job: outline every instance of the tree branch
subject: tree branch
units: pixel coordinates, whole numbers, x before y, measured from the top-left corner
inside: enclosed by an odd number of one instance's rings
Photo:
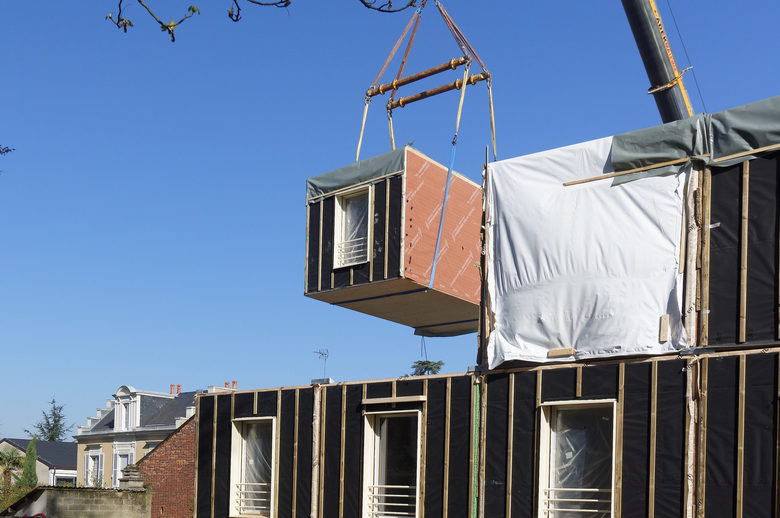
[[[393,8],[393,4],[392,0],[387,0],[377,5],[377,0],[359,0],[366,8],[374,10],[381,12],[389,13],[398,12],[406,9],[412,7],[416,7],[416,0],[410,0],[405,4],[401,7],[397,8]]]
[[[175,41],[175,29],[182,23],[196,14],[200,14],[200,9],[193,4],[188,7],[185,15],[178,22],[171,19],[167,24],[161,20],[144,0],[136,0],[138,4],[144,8],[160,27],[162,31],[167,32],[171,38],[171,42]],[[392,0],[358,0],[365,8],[385,13],[395,13],[416,6],[416,0],[402,0],[406,2],[402,7],[394,8]],[[124,0],[118,0],[117,13],[109,12],[106,16],[107,20],[126,33],[128,28],[135,26],[129,18],[124,17]],[[289,7],[293,0],[245,0],[252,4],[262,6],[271,6],[281,8]],[[228,11],[228,17],[235,22],[241,20],[241,6],[238,0],[231,0],[232,4]]]

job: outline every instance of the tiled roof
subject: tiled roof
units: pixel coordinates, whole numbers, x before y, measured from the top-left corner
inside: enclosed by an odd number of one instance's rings
[[[76,469],[77,459],[77,442],[44,441],[38,440],[36,443],[36,452],[38,456],[38,460],[45,464],[51,468],[66,469]],[[24,439],[6,438],[0,440],[9,443],[21,450],[25,451],[31,439]]]

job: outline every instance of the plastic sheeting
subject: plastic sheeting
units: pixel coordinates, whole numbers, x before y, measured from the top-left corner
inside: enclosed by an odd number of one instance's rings
[[[708,165],[715,163],[724,167],[750,159],[753,155],[724,160],[728,156],[780,143],[780,96],[774,97],[712,114],[703,113],[690,118],[614,136],[612,158],[615,170],[626,170],[682,158],[690,157]],[[680,165],[669,168],[638,173],[643,176],[654,175],[680,169]],[[634,180],[638,175],[630,175]]]
[[[328,194],[351,186],[396,172],[402,171],[405,166],[406,146],[383,154],[356,162],[344,167],[307,179],[307,185],[306,194],[307,200]]]
[[[684,175],[660,176],[616,186],[604,181],[566,187],[564,181],[611,172],[612,137],[606,138],[490,164],[487,183],[487,247],[489,304],[493,314],[493,327],[486,350],[490,369],[508,360],[547,362],[550,349],[575,348],[574,359],[640,354],[658,354],[679,350],[687,344],[680,313],[681,277],[678,273]],[[659,343],[659,321],[664,313],[670,316],[669,340]]]

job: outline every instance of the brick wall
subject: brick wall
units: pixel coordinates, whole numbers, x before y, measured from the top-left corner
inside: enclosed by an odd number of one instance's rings
[[[195,446],[196,422],[193,416],[178,429],[137,463],[146,488],[151,494],[151,517],[180,518],[192,518],[194,505]]]

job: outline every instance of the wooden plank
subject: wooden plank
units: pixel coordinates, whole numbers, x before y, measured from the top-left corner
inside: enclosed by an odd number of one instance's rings
[[[534,420],[534,443],[533,462],[532,469],[538,469],[540,453],[539,451],[540,445],[540,429],[541,413],[542,371],[541,369],[537,371],[535,402],[536,406]],[[541,504],[538,500],[541,482],[538,475],[533,477],[534,509],[538,509]]]
[[[326,440],[327,424],[326,420],[327,406],[327,391],[324,387],[320,387],[321,393],[320,432],[319,465],[320,471],[318,493],[318,501],[319,517],[322,518],[324,515],[324,465],[326,446]]]
[[[683,500],[685,508],[685,516],[692,518],[695,516],[693,499],[695,492],[696,456],[696,424],[697,420],[696,409],[696,403],[698,396],[696,389],[696,384],[698,380],[698,358],[694,357],[689,357],[686,362],[686,401],[685,424],[685,443],[686,447],[685,458],[686,475],[684,479]]]
[[[452,378],[448,377],[446,382],[445,401],[445,417],[444,442],[443,484],[442,507],[442,518],[447,518],[448,514],[449,473],[450,442],[451,398],[451,384]]]
[[[775,495],[780,487],[780,404],[776,404],[776,439],[774,456],[775,460],[774,489]],[[776,401],[780,402],[780,355],[779,353],[776,368],[776,372],[777,372],[775,380],[776,388]],[[773,513],[773,518],[780,518],[780,498],[775,497]]]
[[[477,437],[475,428],[477,428],[478,412],[475,412],[475,400],[477,396],[476,389],[478,381],[472,378],[472,382],[470,394],[470,412],[471,422],[469,428],[469,451],[468,476],[469,480],[468,501],[468,518],[476,518],[476,514],[473,507],[475,483],[474,478],[474,462],[475,444]]]
[[[652,362],[651,371],[651,393],[650,416],[649,456],[648,479],[648,518],[654,518],[655,512],[655,496],[656,474],[656,445],[657,423],[657,403],[658,381],[658,362]]]
[[[344,488],[345,470],[345,441],[346,399],[346,385],[342,386],[341,411],[341,416],[340,447],[339,478],[339,507],[338,514],[339,518],[343,517]]]
[[[746,355],[740,355],[739,360],[739,380],[738,409],[737,452],[736,481],[736,511],[735,518],[743,518],[744,498],[743,490],[744,488],[744,454],[745,432],[745,415],[746,393]]]
[[[701,270],[701,303],[700,320],[699,343],[702,346],[708,346],[709,318],[710,309],[709,302],[710,295],[709,291],[710,269],[711,213],[711,172],[710,168],[705,168],[704,175],[702,198],[703,204],[703,218]]]
[[[310,241],[310,206],[307,202],[306,209],[306,235],[305,258],[305,266],[304,279],[306,279],[305,288],[304,293],[308,293],[309,289],[308,282],[309,265]]]
[[[256,415],[258,414],[258,392],[256,391],[252,394],[254,395],[253,404],[253,414]]]
[[[700,226],[698,218],[698,200],[700,171],[693,170],[689,176],[688,187],[686,193],[687,218],[683,237],[686,243],[686,253],[683,257],[684,285],[683,312],[684,326],[689,343],[689,347],[695,347],[698,342],[696,334],[697,326],[697,309],[698,299],[697,295],[698,277],[697,263],[700,251]]]
[[[388,257],[389,225],[390,194],[390,180],[389,178],[385,180],[385,226],[384,231],[385,235],[384,246],[384,267],[383,278],[388,279]]]
[[[273,486],[273,501],[272,514],[273,518],[277,518],[279,505],[278,495],[279,487],[279,467],[281,424],[281,388],[277,392],[277,406],[276,420],[274,424],[275,428],[275,432],[274,451],[273,455],[274,461],[274,468],[272,476]]]
[[[578,365],[576,371],[576,382],[575,397],[578,398],[582,397],[582,382],[583,370],[581,365]]]
[[[418,474],[419,480],[419,516],[425,516],[424,506],[426,490],[425,482],[427,447],[427,401],[422,402],[421,426],[420,437],[421,437],[420,456],[420,470]],[[427,400],[428,386],[428,379],[423,380],[423,394]]]
[[[319,232],[318,255],[318,291],[322,291],[322,257],[323,235],[323,224],[324,204],[322,198],[319,202],[319,208],[320,212],[319,219]]]
[[[700,370],[699,415],[698,450],[696,495],[697,509],[696,518],[705,518],[706,466],[707,423],[708,383],[708,358],[702,358],[700,361]]]
[[[741,227],[740,250],[740,274],[739,297],[739,333],[738,342],[743,344],[746,340],[746,322],[747,300],[747,264],[748,258],[749,194],[749,166],[750,162],[747,161],[742,164],[742,185],[741,208]]]
[[[423,402],[427,400],[427,395],[412,395],[410,396],[402,396],[378,398],[363,398],[361,402],[363,405],[380,404],[395,404],[400,403]]]
[[[572,356],[575,352],[575,348],[560,348],[548,350],[547,355],[548,358],[555,358]]]
[[[670,320],[669,314],[662,314],[659,320],[659,343],[667,342],[669,339],[669,318]]]
[[[299,435],[299,413],[300,409],[299,405],[300,399],[300,389],[295,389],[294,426],[293,455],[292,487],[291,510],[291,518],[296,518],[297,504],[297,482],[298,472],[297,468],[298,464],[298,449],[299,445],[298,441]]]
[[[213,429],[212,444],[211,487],[211,505],[210,514],[211,518],[215,517],[214,501],[215,499],[215,487],[216,473],[215,469],[216,459],[216,445],[217,425],[218,403],[218,398],[215,394],[214,398],[213,423],[212,422]]]
[[[513,458],[513,439],[514,431],[513,427],[514,417],[514,402],[515,380],[515,375],[510,372],[509,377],[508,399],[507,404],[508,411],[507,435],[506,484],[505,504],[505,518],[512,518],[511,509]]]
[[[486,518],[484,509],[485,497],[485,485],[486,481],[485,477],[486,451],[486,420],[487,408],[488,388],[485,376],[482,376],[480,384],[481,396],[480,401],[481,405],[480,412],[480,419],[479,423],[480,429],[479,456],[479,518]]]
[[[320,422],[321,416],[321,398],[322,388],[319,386],[313,386],[313,405],[312,428],[312,452],[311,457],[312,461],[311,492],[310,518],[317,518],[319,515],[319,502],[320,454],[320,440],[321,426]]]
[[[195,459],[194,490],[195,500],[194,504],[193,517],[196,518],[197,509],[197,505],[199,465],[199,445],[200,433],[201,403],[200,405],[201,397],[195,396],[195,402],[196,408],[195,412],[196,418],[195,441]],[[85,472],[85,480],[86,478],[86,464],[84,468]]]
[[[619,363],[619,379],[618,392],[616,428],[615,435],[616,435],[615,446],[615,487],[614,502],[615,516],[619,517],[622,516],[622,483],[623,463],[622,459],[623,441],[623,423],[625,396],[625,363]]]

